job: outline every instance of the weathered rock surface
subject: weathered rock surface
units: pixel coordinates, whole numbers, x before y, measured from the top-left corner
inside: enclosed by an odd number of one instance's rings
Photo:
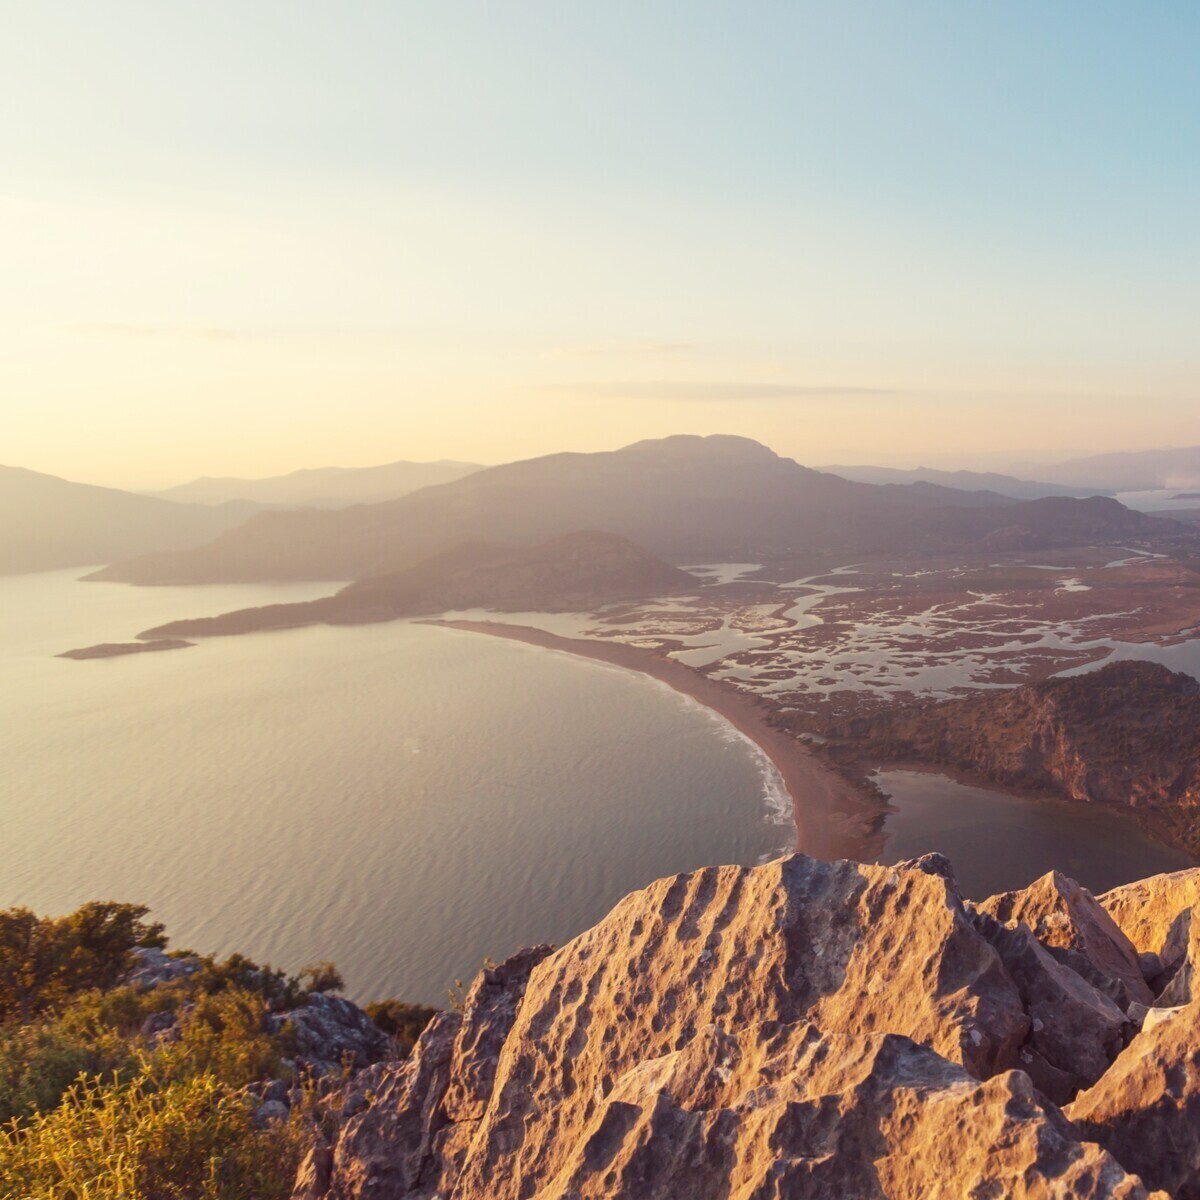
[[[380,1060],[387,1052],[387,1039],[364,1011],[344,998],[318,993],[310,996],[304,1004],[286,1012],[268,1015],[267,1022],[270,1031],[281,1035],[297,1064],[313,1075],[334,1074],[345,1066],[361,1069]]]
[[[190,954],[171,954],[158,947],[135,947],[132,952],[133,966],[126,976],[124,982],[132,986],[150,988],[175,982],[198,972],[204,964],[198,956]]]
[[[1095,1082],[1125,1045],[1126,1035],[1134,1033],[1130,1020],[1117,1004],[1069,967],[1056,960],[1025,925],[1006,927],[984,912],[977,915],[977,929],[997,951],[1030,1019],[1030,1031],[1018,1054],[1018,1065],[1027,1072],[1044,1095],[1060,1105],[1071,1100],[1078,1090]]]
[[[1165,1189],[1176,1200],[1200,1199],[1200,1004],[1193,1003],[1175,1011],[1154,1009],[1154,1016],[1107,1073],[1094,1087],[1080,1095],[1067,1111],[1080,1134],[1105,1146],[1129,1169],[1137,1172],[1149,1185]]]
[[[1009,1071],[982,1084],[931,1051],[895,1034],[835,1037],[821,1034],[812,1024],[766,1024],[732,1035],[708,1026],[682,1050],[644,1063],[624,1076],[581,1131],[541,1196],[558,1200],[620,1196],[651,1200],[721,1200],[725,1197],[785,1196],[805,1200],[841,1198],[1061,1197],[1144,1196],[1145,1189],[1097,1146],[1080,1144],[1061,1117],[1038,1099],[1026,1075]]]
[[[1100,903],[1139,952],[1157,955],[1164,982],[1174,973],[1186,955],[1189,942],[1192,912],[1200,901],[1200,867],[1158,875],[1113,889],[1099,897]]]
[[[994,896],[975,907],[1009,927],[1019,924],[1027,927],[1055,958],[1076,970],[1125,1009],[1131,1002],[1151,1006],[1154,997],[1144,978],[1135,947],[1091,892],[1054,870],[1023,889]]]
[[[713,867],[661,881],[624,899],[603,921],[556,952],[537,947],[478,977],[462,1012],[436,1017],[404,1064],[378,1064],[359,1076],[331,1155],[318,1147],[297,1182],[296,1196],[309,1200],[498,1200],[599,1198],[882,1198],[1146,1197],[1146,1189],[1113,1156],[1081,1138],[1029,1080],[1064,1097],[1102,1074],[1130,1031],[1124,1012],[1077,973],[1059,962],[1024,928],[966,909],[944,861],[934,856],[895,868],[793,857],[755,868]]]

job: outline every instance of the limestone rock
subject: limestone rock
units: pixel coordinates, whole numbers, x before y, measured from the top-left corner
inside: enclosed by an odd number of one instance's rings
[[[132,952],[134,964],[124,981],[128,985],[147,989],[185,979],[200,970],[203,964],[199,956],[188,954],[173,955],[158,947],[135,947]]]
[[[1149,1006],[1154,998],[1142,974],[1137,950],[1097,899],[1088,890],[1054,870],[1023,889],[994,896],[975,906],[1007,926],[1022,923],[1057,958],[1088,979],[1091,984],[1110,995],[1124,1010],[1131,1002]]]
[[[1191,911],[1200,901],[1200,868],[1190,868],[1176,872],[1158,875],[1113,889],[1098,898],[1101,904],[1139,952],[1155,953],[1160,956],[1162,970],[1168,975],[1173,972],[1185,955],[1188,942]]]
[[[551,952],[551,947],[542,945],[522,950],[498,967],[486,969],[477,976],[464,1004],[463,1014],[454,1049],[455,1072],[445,1100],[446,1115],[451,1122],[459,1122],[479,1119],[486,1108],[503,1044],[511,1028],[531,970]]]
[[[334,1149],[331,1177],[333,1197],[360,1200],[392,1200],[424,1194],[420,1184],[437,1174],[440,1168],[435,1157],[435,1136],[445,1124],[441,1107],[450,1080],[452,1051],[462,1020],[457,1012],[437,1015],[423,1032],[409,1058],[401,1064],[380,1064],[363,1073],[371,1078],[355,1080],[364,1086],[367,1105],[350,1118]]]
[[[479,1180],[544,1174],[562,1131],[581,1128],[620,1076],[639,1063],[682,1048],[701,1028],[714,1023],[728,1030],[767,1021],[810,1020],[825,1032],[863,1035],[893,1031],[913,1037],[981,1078],[1013,1063],[1030,1025],[1019,996],[991,946],[976,932],[951,881],[919,870],[896,870],[847,862],[825,863],[797,856],[753,869],[721,866],[661,880],[621,901],[605,919],[535,967],[498,1067],[492,1101],[472,1144],[471,1165]]]
[[[1138,1172],[1148,1185],[1166,1190],[1176,1200],[1200,1200],[1200,1003],[1194,1002],[1179,1010],[1152,1009],[1143,1029],[1094,1088],[1080,1094],[1067,1111],[1079,1134],[1106,1147],[1127,1169]]]
[[[1058,1104],[1069,1102],[1080,1088],[1089,1086],[1101,1076],[1125,1044],[1126,1032],[1132,1034],[1132,1023],[1120,1007],[1075,971],[1057,961],[1025,925],[1006,926],[982,911],[976,917],[977,927],[997,952],[1020,995],[1031,1022],[1029,1035],[1018,1056],[1018,1063],[1046,1096]]]
[[[828,1036],[806,1023],[782,1025],[773,1022],[730,1034],[708,1026],[681,1050],[644,1063],[625,1074],[570,1143],[547,1186],[537,1194],[547,1200],[677,1200],[749,1200],[753,1197],[786,1196],[793,1200],[959,1200],[963,1197],[1038,1197],[1047,1200],[1147,1196],[1140,1183],[1095,1144],[1081,1144],[1059,1114],[1039,1100],[1024,1073],[1010,1071],[982,1083],[931,1051],[895,1034]],[[453,1196],[518,1195],[515,1179],[512,1189],[492,1192],[458,1189]]]
[[[292,1193],[292,1200],[321,1200],[328,1195],[331,1181],[333,1160],[332,1153],[328,1146],[322,1144],[313,1147],[302,1161],[298,1170]]]
[[[346,1064],[359,1070],[383,1058],[387,1051],[387,1039],[363,1010],[344,998],[318,993],[297,1008],[267,1017],[268,1030],[282,1036],[298,1063],[313,1075],[334,1075]]]
[[[442,1014],[426,1029],[407,1063],[372,1066],[355,1080],[356,1096],[334,1145],[327,1195],[333,1200],[584,1200],[588,1198],[755,1200],[762,1197],[862,1200],[1147,1197],[1141,1183],[1099,1147],[1085,1143],[1015,1065],[1024,1061],[1061,1095],[1098,1076],[1123,1041],[1125,1015],[1080,976],[1054,960],[1029,931],[966,910],[944,861],[923,860],[898,868],[793,857],[755,868],[710,868],[666,879],[625,898],[603,921],[554,953],[539,946],[480,976],[461,1014]],[[312,1169],[295,1194],[313,1200]]]

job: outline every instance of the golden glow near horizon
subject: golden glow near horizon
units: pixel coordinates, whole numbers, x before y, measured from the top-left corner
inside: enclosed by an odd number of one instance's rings
[[[122,0],[111,6],[33,6],[16,14],[0,56],[0,155],[0,407],[0,462],[115,486],[158,488],[202,474],[265,476],[303,467],[446,458],[492,463],[562,450],[599,450],[676,432],[745,434],[805,463],[860,462],[997,467],[1117,449],[1200,442],[1200,255],[1195,112],[1186,37],[1168,20],[1018,4],[1018,12],[963,11],[950,23],[937,5],[861,5],[860,19],[816,5],[768,5],[750,27],[732,6],[702,5],[693,18],[650,6],[631,45],[627,14],[589,4],[551,13],[533,6],[365,4],[349,15],[307,2],[279,11],[224,4],[164,9]],[[987,65],[965,48],[988,45]]]

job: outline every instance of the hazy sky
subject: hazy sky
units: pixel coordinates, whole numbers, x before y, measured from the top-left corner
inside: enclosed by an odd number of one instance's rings
[[[1200,4],[1150,1],[663,3],[626,0],[346,1],[43,0],[6,6],[0,67],[0,461],[96,482],[148,487],[206,474],[265,474],[307,466],[446,457],[494,462],[562,449],[601,449],[672,432],[742,432],[806,462],[987,463],[1200,440]]]

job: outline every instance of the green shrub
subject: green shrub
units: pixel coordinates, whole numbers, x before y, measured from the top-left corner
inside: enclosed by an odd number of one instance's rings
[[[333,963],[328,960],[302,968],[298,977],[299,983],[310,993],[318,993],[341,992],[345,985],[341,974]]]
[[[432,1007],[410,1004],[393,999],[366,1004],[365,1010],[377,1027],[392,1040],[399,1057],[407,1057],[425,1027],[439,1011]]]
[[[144,922],[149,910],[143,906],[109,902],[90,902],[65,917],[39,917],[26,907],[0,911],[0,1020],[17,1019],[23,1022],[61,1005],[72,996],[87,989],[112,987],[132,967],[134,947],[166,945],[162,924]]]
[[[3,1195],[33,1200],[283,1200],[289,1194],[294,1173],[307,1145],[307,1132],[298,1119],[259,1129],[254,1126],[252,1103],[210,1074],[162,1085],[146,1070],[128,1083],[104,1085],[97,1081],[81,1082],[71,1090],[58,1108],[0,1136],[0,1187]]]
[[[200,996],[192,1009],[181,1017],[177,1039],[162,1041],[152,1056],[157,1069],[166,1079],[183,1080],[208,1075],[231,1087],[240,1087],[253,1082],[279,1077],[282,1073],[280,1040],[265,1031],[265,1004],[260,996],[241,989],[231,988],[218,994]]]
[[[88,1026],[74,1020],[57,1020],[28,1026],[13,1025],[0,1031],[0,1126],[54,1108],[69,1088],[81,1075],[114,1077],[128,1071],[136,1065],[136,1055],[128,1039],[112,1031]]]

